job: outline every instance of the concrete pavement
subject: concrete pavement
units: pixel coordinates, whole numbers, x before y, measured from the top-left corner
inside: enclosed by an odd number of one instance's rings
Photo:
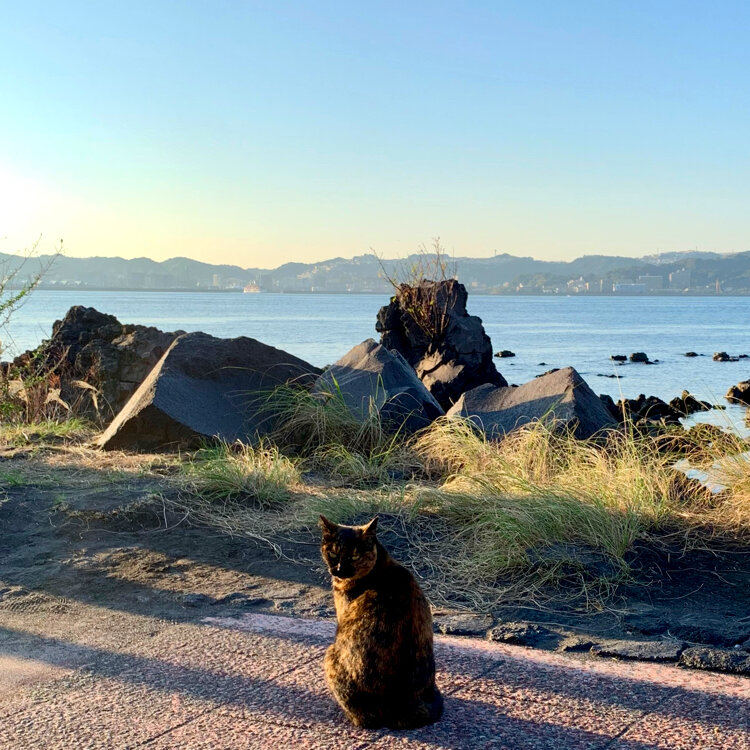
[[[247,748],[447,748],[551,748],[566,750],[574,748],[728,750],[750,750],[750,680],[742,677],[677,669],[670,665],[605,660],[452,637],[436,637],[437,678],[446,698],[444,718],[436,725],[411,732],[367,731],[350,727],[328,694],[322,676],[322,656],[333,635],[333,623],[256,614],[175,624],[138,615],[101,611],[87,614],[85,626],[47,612],[44,622],[7,614],[0,619],[0,746],[3,750],[97,748],[209,749],[240,750]]]

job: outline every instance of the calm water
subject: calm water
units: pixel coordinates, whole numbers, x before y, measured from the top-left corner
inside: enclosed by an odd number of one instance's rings
[[[750,378],[750,360],[721,364],[711,361],[713,351],[750,354],[750,298],[589,297],[505,297],[469,295],[469,312],[480,316],[496,350],[509,349],[517,353],[515,359],[497,360],[498,368],[511,383],[521,383],[552,367],[575,366],[597,393],[633,397],[643,392],[668,399],[687,389],[700,398],[722,403],[728,386]],[[377,309],[388,300],[378,295],[313,295],[60,291],[37,290],[14,316],[7,331],[0,334],[6,349],[20,351],[33,347],[49,335],[53,321],[62,317],[72,304],[88,305],[116,316],[122,321],[156,326],[164,330],[204,331],[220,337],[250,336],[287,351],[319,366],[335,361],[352,346],[369,337],[377,337],[374,326]],[[641,350],[660,363],[653,366],[630,364],[618,368],[609,361],[610,354],[627,354]],[[714,412],[713,418],[741,420],[744,411],[736,407],[723,415]],[[682,356],[689,349],[708,356],[689,359]],[[617,380],[600,376],[618,374]]]

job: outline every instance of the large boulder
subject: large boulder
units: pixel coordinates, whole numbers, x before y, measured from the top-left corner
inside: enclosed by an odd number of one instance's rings
[[[105,449],[154,450],[195,447],[207,439],[254,441],[271,427],[264,395],[280,384],[293,380],[310,384],[320,370],[292,355],[251,338],[220,339],[204,333],[187,333],[176,339],[99,439],[98,444]]]
[[[424,427],[445,412],[419,379],[413,369],[398,351],[390,351],[371,338],[354,347],[343,357],[325,371],[317,380],[314,387],[314,393],[340,395],[350,412],[357,418],[363,420],[367,418],[372,409],[376,409],[385,422],[395,429],[403,428],[408,431],[414,431]]]
[[[573,430],[576,437],[586,439],[603,430],[616,427],[617,423],[600,399],[590,388],[573,367],[567,367],[537,378],[519,387],[497,387],[486,383],[465,393],[448,412],[449,417],[458,416],[471,419],[492,439],[498,439],[518,428],[531,422],[548,419]]]
[[[725,397],[728,400],[732,403],[750,405],[750,380],[742,381],[735,385],[730,387]]]
[[[377,315],[376,329],[381,335],[381,342],[388,350],[399,352],[414,369],[422,382],[444,409],[448,408],[466,391],[486,383],[496,386],[507,386],[507,382],[495,368],[490,338],[485,332],[480,317],[468,315],[466,308],[467,292],[464,286],[455,280],[433,281],[424,280],[413,286],[403,285],[388,305],[381,308]]]
[[[91,307],[73,306],[62,319],[54,322],[51,337],[34,350],[25,353],[14,359],[13,366],[22,371],[36,371],[59,375],[65,401],[78,404],[77,412],[108,420],[121,409],[176,338],[184,331],[164,332],[154,327],[121,324],[115,316],[102,313]],[[96,401],[81,399],[82,391],[74,385],[74,381],[84,381],[98,390],[99,395]]]

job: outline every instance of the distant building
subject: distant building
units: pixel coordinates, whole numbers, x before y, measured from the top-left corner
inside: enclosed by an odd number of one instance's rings
[[[642,283],[615,283],[613,287],[613,292],[619,294],[642,294],[647,291],[646,284]]]
[[[673,272],[669,275],[669,283],[670,289],[684,290],[689,288],[691,284],[691,272],[686,269],[681,269],[681,270]]]
[[[221,276],[218,274],[213,274],[212,285],[215,289],[221,286]]]
[[[642,275],[638,277],[638,282],[644,284],[647,292],[651,292],[658,291],[663,289],[663,283],[664,279],[663,276],[649,275]]]

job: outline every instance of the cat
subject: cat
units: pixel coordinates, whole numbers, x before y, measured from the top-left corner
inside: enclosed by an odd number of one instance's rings
[[[356,727],[371,728],[411,729],[433,723],[442,716],[443,698],[435,683],[432,618],[428,602],[412,574],[392,558],[376,537],[377,517],[364,526],[338,525],[321,516],[322,538],[321,553],[331,574],[337,620],[336,640],[327,650],[324,660],[326,683],[348,718]]]

